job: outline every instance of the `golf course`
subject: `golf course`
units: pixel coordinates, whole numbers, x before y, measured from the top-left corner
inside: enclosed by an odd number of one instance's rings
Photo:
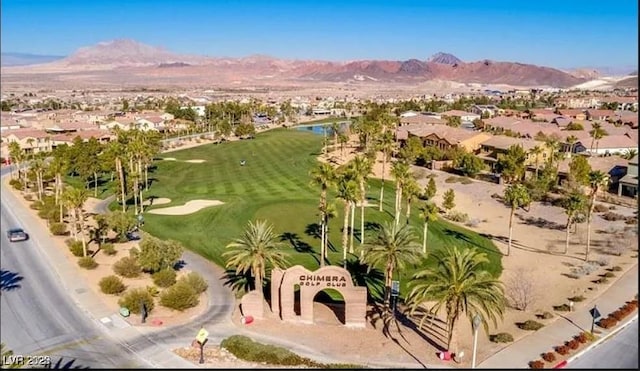
[[[160,155],[154,163],[156,167],[149,176],[153,181],[145,197],[168,198],[171,203],[151,206],[146,210],[144,230],[159,238],[178,240],[187,248],[200,254],[224,268],[225,262],[222,254],[227,244],[241,235],[249,220],[265,219],[273,224],[276,233],[282,236],[283,248],[289,251],[289,265],[299,264],[313,270],[319,267],[320,244],[318,208],[320,189],[311,184],[309,173],[317,162],[316,158],[322,150],[322,136],[293,129],[278,129],[258,134],[252,139],[205,145]],[[440,219],[429,224],[428,251],[448,245],[467,247],[486,252],[489,259],[486,269],[497,276],[502,272],[501,255],[491,241],[474,232]],[[394,189],[393,180],[386,180],[384,211],[379,213],[378,207],[365,207],[365,242],[373,241],[376,225],[393,219]],[[329,223],[329,249],[328,258],[331,264],[340,264],[342,259],[341,236],[344,204],[330,191],[328,201],[336,205],[337,214]],[[191,200],[219,200],[222,204],[207,207],[188,215],[158,215],[147,212],[151,210],[182,205]],[[367,197],[369,204],[377,206],[381,183],[380,179],[369,179]],[[423,225],[416,204],[409,223],[415,227],[416,242],[421,243]],[[349,259],[355,260],[359,255],[360,208],[356,207],[354,254],[349,254]],[[402,287],[420,265],[399,272]],[[433,264],[430,258],[421,264]]]

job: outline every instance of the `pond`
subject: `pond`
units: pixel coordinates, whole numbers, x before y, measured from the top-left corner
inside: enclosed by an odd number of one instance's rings
[[[324,135],[326,130],[326,136],[332,136],[333,134],[332,123],[325,123],[321,124],[314,124],[297,126],[296,129],[300,131],[306,131],[311,132],[315,134]],[[339,132],[345,130],[349,127],[349,123],[351,123],[347,121],[339,122],[338,123],[340,126]]]

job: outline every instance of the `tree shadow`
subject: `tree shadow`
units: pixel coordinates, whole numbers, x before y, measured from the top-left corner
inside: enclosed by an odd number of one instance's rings
[[[173,269],[177,271],[178,271],[185,267],[187,264],[183,259],[179,259],[173,266]]]
[[[380,223],[375,222],[365,221],[365,223],[364,227],[365,231],[374,232],[376,232],[380,230],[382,226],[381,225]]]
[[[2,269],[0,272],[0,291],[12,291],[21,288],[20,282],[25,278],[16,272],[11,271]]]
[[[499,251],[493,250],[479,244],[471,239],[465,234],[461,232],[448,228],[444,230],[446,236],[450,236],[458,240],[461,240],[482,250],[488,253],[502,255]],[[480,234],[480,236],[491,239],[493,236],[485,234]],[[512,242],[513,245],[513,239]]]
[[[254,279],[249,272],[241,273],[237,273],[235,269],[231,268],[232,269],[226,269],[224,274],[222,278],[224,281],[223,285],[230,287],[232,291],[236,293],[243,292],[250,292],[254,285]]]
[[[51,362],[45,369],[90,369],[90,367],[81,365],[80,364],[76,364],[76,359],[70,359],[64,360],[64,357],[60,357],[55,363]]]
[[[367,289],[367,293],[368,301],[372,303],[377,302],[382,302],[384,297],[385,290],[384,273],[383,271],[375,267],[371,268],[366,264],[362,263],[359,259],[353,259],[348,261],[347,259],[346,268],[351,275],[354,285],[368,288]]]
[[[321,225],[318,223],[311,223],[306,226],[305,230],[305,234],[316,239],[321,239]]]
[[[280,241],[289,242],[296,252],[303,253],[307,253],[311,255],[315,259],[318,264],[320,264],[319,255],[314,250],[312,246],[305,242],[301,240],[299,236],[295,233],[285,232],[280,235]]]
[[[540,217],[524,216],[520,214],[516,213],[516,217],[522,221],[527,225],[533,225],[540,228],[545,228],[555,230],[565,230],[566,226],[562,224],[551,221]]]

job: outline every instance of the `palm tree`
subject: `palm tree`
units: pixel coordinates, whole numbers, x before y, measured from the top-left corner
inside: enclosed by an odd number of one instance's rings
[[[638,150],[636,149],[629,149],[625,152],[624,157],[625,159],[630,160],[634,158],[638,153]]]
[[[43,178],[46,167],[44,160],[40,156],[39,158],[34,159],[31,164],[30,169],[33,173],[35,175],[36,181],[37,194],[38,200],[42,200],[43,195],[44,191],[44,182]]]
[[[504,202],[511,207],[509,225],[509,233],[507,254],[505,255],[509,256],[512,242],[513,221],[513,217],[516,209],[530,204],[531,200],[529,193],[526,187],[521,184],[511,184],[504,190]]]
[[[424,223],[423,230],[423,254],[426,254],[428,230],[428,223],[437,220],[438,213],[438,209],[436,205],[432,202],[425,202],[420,205],[419,211],[420,209],[420,216]]]
[[[333,134],[334,140],[334,147],[333,149],[334,151],[338,149],[338,140],[340,128],[340,124],[338,122],[334,122],[332,123],[331,124],[331,129]]]
[[[14,141],[15,142],[10,142],[8,146],[10,157],[12,161],[11,162],[15,164],[15,166],[17,173],[17,179],[21,182],[21,173],[20,166],[21,168],[21,163],[24,159],[24,153],[21,148],[19,143]]]
[[[544,151],[540,146],[536,146],[532,148],[531,148],[529,152],[531,155],[535,156],[535,166],[536,164],[535,170],[535,174],[536,180],[538,177],[538,172],[539,168],[540,156]]]
[[[385,130],[382,134],[379,139],[378,144],[378,148],[382,153],[382,174],[380,195],[379,204],[379,211],[382,212],[383,208],[384,190],[385,186],[386,164],[393,150],[394,146],[394,140],[392,132],[389,130]]]
[[[411,212],[411,205],[412,201],[416,199],[419,194],[420,194],[421,190],[417,182],[411,173],[407,178],[405,186],[403,188],[403,193],[406,199],[406,208],[407,206],[406,215],[406,222],[408,225],[409,221]]]
[[[80,223],[80,230],[83,248],[83,256],[86,257],[87,253],[85,233],[84,218],[83,208],[84,204],[88,198],[88,193],[86,189],[69,186],[64,190],[63,197],[64,202],[70,210],[73,210],[73,227],[74,233],[77,229],[77,223]]]
[[[595,205],[595,201],[598,193],[604,186],[608,185],[609,179],[609,175],[601,171],[597,170],[589,172],[589,182],[591,189],[589,197],[589,202],[587,220],[587,240],[585,256],[585,261],[588,261],[588,257],[590,249],[591,237],[591,225],[593,213]]]
[[[327,207],[327,189],[335,182],[336,178],[335,170],[329,163],[319,163],[310,173],[312,180],[312,185],[319,185],[321,189],[320,201],[319,208],[321,212],[321,255],[323,259],[321,259],[321,266],[324,266],[324,257],[326,256],[326,243],[325,234],[327,219],[326,213]]]
[[[384,266],[385,280],[385,293],[384,302],[387,309],[389,308],[391,283],[394,271],[398,269],[402,269],[407,264],[414,264],[420,261],[421,255],[419,250],[420,246],[416,243],[414,234],[411,226],[407,225],[400,226],[395,223],[386,222],[381,228],[377,237],[373,243],[363,245],[363,262],[370,266]]]
[[[607,132],[603,129],[599,123],[594,123],[592,126],[592,130],[589,131],[589,133],[592,138],[592,140],[590,150],[590,154],[593,155],[593,149],[594,141],[596,144],[596,156],[597,154],[597,148],[599,140],[603,138],[603,137],[607,135]]]
[[[350,172],[343,168],[338,176],[337,187],[337,198],[343,200],[344,204],[344,217],[342,241],[343,255],[343,264],[346,264],[347,253],[349,238],[349,219],[351,204],[355,201],[357,194],[357,185]]]
[[[571,135],[566,138],[566,142],[569,146],[569,153],[568,157],[571,158],[575,144],[577,143],[578,139],[576,136],[572,135]]]
[[[395,223],[399,223],[402,195],[402,190],[409,176],[409,170],[410,172],[409,164],[403,161],[396,161],[392,166],[391,173],[396,180],[396,186],[395,213]]]
[[[364,221],[366,197],[366,184],[369,176],[372,170],[373,166],[372,162],[367,159],[364,155],[357,155],[351,163],[351,169],[353,173],[354,178],[359,186],[359,190],[361,213],[360,243],[360,244],[364,244]]]
[[[564,254],[567,254],[569,246],[570,232],[570,228],[574,220],[576,214],[584,209],[586,205],[586,201],[585,197],[583,193],[577,190],[574,190],[563,200],[562,205],[567,215],[566,234],[566,242],[565,247]]]
[[[429,302],[436,302],[428,311],[438,313],[443,307],[446,311],[448,330],[447,349],[457,351],[454,341],[458,320],[464,313],[471,322],[476,313],[480,315],[484,328],[488,333],[488,320],[492,321],[495,327],[498,319],[503,317],[505,305],[504,289],[502,283],[491,275],[481,267],[489,261],[486,254],[470,249],[463,249],[455,247],[448,247],[434,253],[437,264],[415,274],[409,284],[410,290],[407,300],[412,313],[419,309]],[[424,316],[420,323],[421,328],[427,316]]]
[[[246,229],[241,237],[236,239],[225,247],[230,251],[223,252],[223,256],[227,257],[226,268],[235,268],[237,274],[245,274],[249,271],[255,280],[254,288],[262,297],[263,279],[266,275],[266,270],[267,266],[282,268],[287,264],[287,253],[281,249],[281,244],[278,237],[273,231],[273,226],[269,224],[264,220],[257,220],[256,223],[249,221]]]

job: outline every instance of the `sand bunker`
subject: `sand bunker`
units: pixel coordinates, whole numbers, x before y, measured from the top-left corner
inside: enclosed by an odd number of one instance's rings
[[[192,160],[187,160],[184,162],[193,163],[203,163],[206,161],[202,159],[190,159]]]
[[[163,158],[163,160],[172,161],[176,161],[176,158],[168,157],[167,158]]]
[[[148,213],[162,215],[184,215],[194,213],[202,209],[210,206],[214,206],[224,204],[222,201],[216,200],[192,200],[181,206],[177,206],[157,209],[149,210]]]
[[[143,205],[158,205],[167,204],[171,202],[172,201],[168,198],[155,198],[151,199],[151,198],[143,201]]]

